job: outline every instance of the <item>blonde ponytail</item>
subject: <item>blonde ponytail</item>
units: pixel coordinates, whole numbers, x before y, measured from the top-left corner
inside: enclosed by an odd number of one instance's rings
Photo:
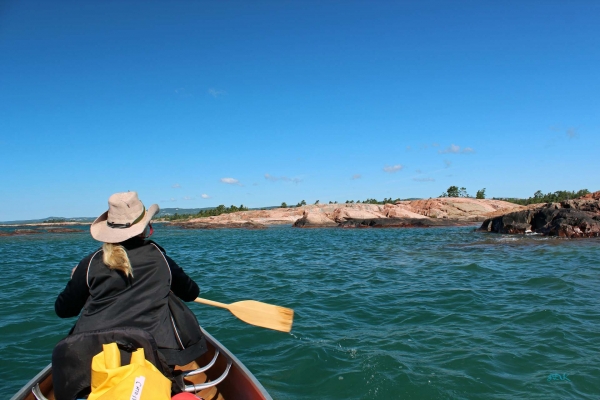
[[[118,244],[108,243],[104,243],[102,247],[103,251],[103,260],[104,264],[108,266],[109,269],[122,271],[127,277],[133,277],[133,273],[129,258],[126,251],[123,246]]]

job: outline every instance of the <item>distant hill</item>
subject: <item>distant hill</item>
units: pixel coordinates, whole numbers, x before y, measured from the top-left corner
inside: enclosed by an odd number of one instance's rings
[[[79,222],[83,224],[93,222],[97,217],[77,217],[69,218],[52,216],[40,219],[22,220],[0,221],[0,224],[5,225],[37,224],[47,222]],[[160,212],[154,217],[162,217],[176,214],[183,215],[193,215],[204,210],[213,209],[217,207],[208,207],[204,208],[161,208]],[[280,206],[273,206],[269,207],[251,208],[250,210],[278,208]]]
[[[209,207],[205,208],[161,208],[159,212],[159,213],[156,214],[156,217],[160,217],[172,215],[176,214],[183,215],[191,215],[196,214],[202,210],[206,210],[216,208],[214,207]]]
[[[160,212],[155,215],[159,218],[161,217],[168,216],[176,214],[181,215],[193,215],[199,213],[200,211],[209,210],[217,207],[208,207],[204,208],[161,208]],[[281,206],[268,206],[270,207],[249,208],[249,210],[270,209],[277,208]]]
[[[72,218],[56,217],[47,217],[49,218],[26,220],[0,221],[0,224],[13,225],[32,224],[43,223],[47,221],[50,222],[71,222],[90,223],[94,221],[97,217],[76,217]]]

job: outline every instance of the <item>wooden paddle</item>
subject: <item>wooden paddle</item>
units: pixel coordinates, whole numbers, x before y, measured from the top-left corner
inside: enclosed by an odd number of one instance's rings
[[[249,324],[279,331],[286,332],[290,332],[292,327],[293,321],[294,311],[291,309],[252,300],[241,301],[229,304],[225,304],[202,298],[195,298],[195,302],[218,307],[228,309],[234,315],[241,320]]]

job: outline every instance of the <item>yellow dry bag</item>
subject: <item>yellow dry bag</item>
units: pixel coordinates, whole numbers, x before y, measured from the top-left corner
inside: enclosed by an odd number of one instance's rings
[[[119,350],[116,343],[103,344],[103,351],[93,357],[92,361],[91,392],[87,400],[167,400],[171,398],[171,381],[167,378],[153,365],[145,359],[144,349],[140,348],[132,353],[130,365],[121,366],[121,359]]]

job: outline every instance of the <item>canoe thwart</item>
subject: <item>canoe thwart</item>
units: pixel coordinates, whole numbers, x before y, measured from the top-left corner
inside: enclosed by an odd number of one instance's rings
[[[185,385],[185,392],[195,393],[200,391],[217,385],[227,378],[227,376],[232,365],[232,360],[227,359],[227,366],[225,370],[222,375],[218,378],[212,381],[200,384]]]
[[[184,372],[184,377],[186,377],[196,375],[204,372],[211,368],[215,363],[219,355],[220,354],[218,349],[215,349],[215,354],[213,358],[206,366],[198,368],[194,370]]]
[[[42,393],[38,382],[32,389],[32,393],[34,397],[38,400],[48,400]]]

